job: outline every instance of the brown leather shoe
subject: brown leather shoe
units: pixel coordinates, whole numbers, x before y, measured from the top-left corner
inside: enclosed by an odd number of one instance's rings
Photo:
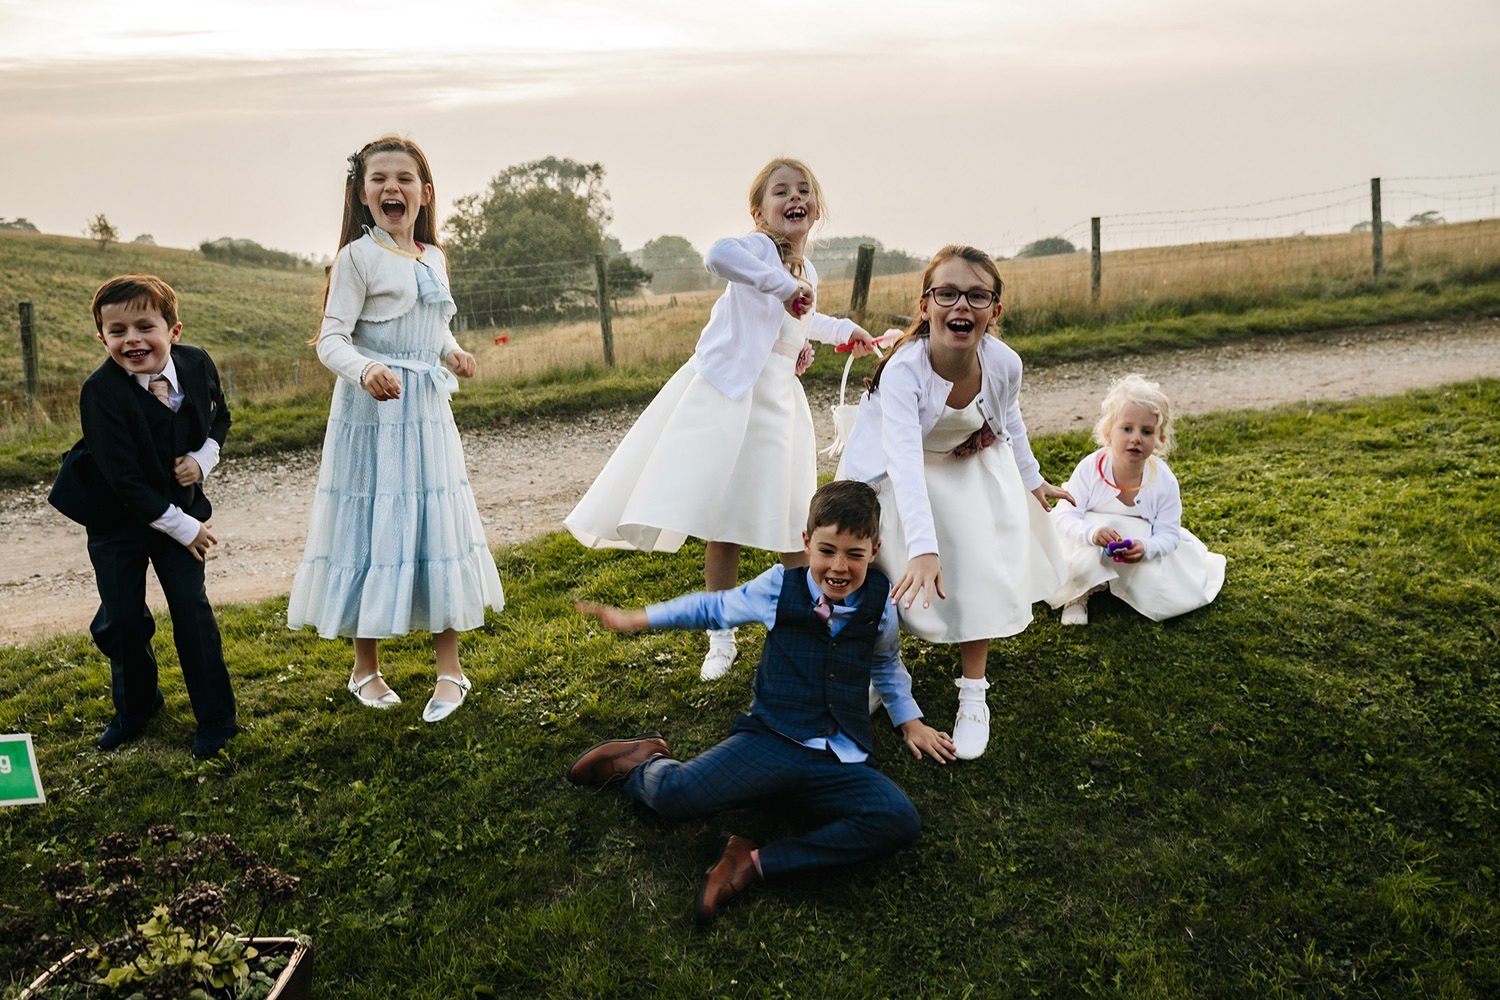
[[[720,858],[707,872],[700,888],[695,911],[695,919],[699,925],[710,923],[727,903],[763,880],[750,854],[757,846],[748,839],[735,835],[730,835]]]
[[[640,765],[651,758],[672,756],[664,740],[658,734],[650,733],[628,739],[606,741],[592,746],[575,759],[565,772],[567,779],[575,785],[601,788],[625,778]]]

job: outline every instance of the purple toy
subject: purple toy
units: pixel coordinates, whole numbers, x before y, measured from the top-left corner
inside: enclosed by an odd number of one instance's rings
[[[1106,551],[1112,556],[1123,550],[1129,549],[1132,544],[1132,540],[1128,539],[1120,541],[1107,543],[1105,547]]]

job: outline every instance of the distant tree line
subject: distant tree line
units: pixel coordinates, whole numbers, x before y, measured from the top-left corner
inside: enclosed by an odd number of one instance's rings
[[[265,266],[292,269],[312,266],[308,260],[294,253],[266,248],[253,240],[223,237],[212,241],[203,241],[199,246],[199,252],[210,260],[230,264]]]

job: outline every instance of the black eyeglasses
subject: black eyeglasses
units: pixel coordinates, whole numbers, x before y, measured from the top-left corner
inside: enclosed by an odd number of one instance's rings
[[[988,289],[972,289],[965,292],[952,287],[943,286],[931,288],[922,294],[924,298],[930,296],[941,307],[951,307],[957,304],[960,298],[965,299],[970,307],[977,310],[987,309],[998,300],[998,294]]]

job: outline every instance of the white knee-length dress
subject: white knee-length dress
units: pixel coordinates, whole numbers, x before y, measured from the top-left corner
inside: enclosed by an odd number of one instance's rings
[[[646,551],[676,551],[688,536],[781,552],[801,550],[809,500],[816,487],[815,431],[805,394],[795,371],[795,358],[806,341],[808,320],[787,316],[782,323],[774,348],[750,391],[733,400],[708,381],[689,360],[677,371],[642,413],[564,524],[580,543],[592,548],[631,548]]]
[[[925,485],[936,531],[946,600],[932,596],[931,606],[923,609],[920,597],[910,608],[900,607],[901,624],[907,631],[933,643],[952,643],[1014,635],[1024,630],[1033,618],[1032,605],[1054,591],[1060,580],[1061,553],[1047,514],[1024,487],[1010,442],[1002,440],[963,458],[951,453],[984,424],[979,398],[962,408],[947,407],[923,439]],[[882,546],[875,562],[892,581],[898,580],[905,570],[908,548],[891,479],[886,476],[880,484]]]

